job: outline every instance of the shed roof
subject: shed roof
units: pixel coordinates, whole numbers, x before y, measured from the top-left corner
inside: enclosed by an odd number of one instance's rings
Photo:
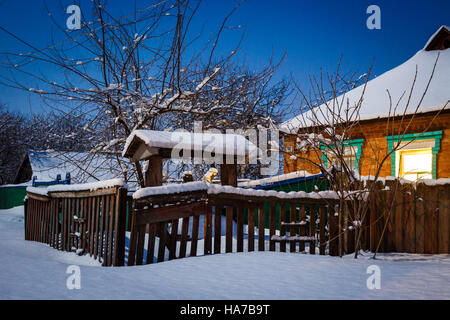
[[[142,130],[134,130],[127,139],[126,143],[123,150],[123,156],[130,158],[134,161],[145,159],[153,155],[160,155],[164,158],[170,158],[172,150],[175,148],[194,151],[199,150],[213,152],[217,155],[252,156],[256,156],[257,147],[242,135],[235,134],[205,133],[197,133],[182,131],[176,131],[172,132],[166,131]]]

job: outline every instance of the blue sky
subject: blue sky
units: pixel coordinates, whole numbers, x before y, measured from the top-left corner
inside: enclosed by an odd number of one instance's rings
[[[344,70],[364,73],[375,58],[373,74],[378,75],[402,63],[423,47],[430,36],[442,25],[450,25],[450,1],[441,0],[415,1],[373,1],[277,0],[247,0],[232,17],[230,24],[246,26],[246,36],[239,58],[246,60],[252,68],[257,68],[266,62],[273,50],[278,57],[286,50],[287,56],[276,77],[280,79],[292,75],[302,85],[306,86],[307,75],[318,74],[321,68],[327,71],[334,71],[342,54]],[[49,20],[42,0],[0,0],[0,25],[40,48],[44,47],[51,42],[51,31],[56,29]],[[217,29],[218,24],[238,1],[232,0],[205,0],[200,10],[193,27],[213,31]],[[26,113],[40,111],[39,99],[29,98],[29,94],[0,86],[0,102],[6,104],[8,108]],[[64,0],[46,0],[47,5],[53,13],[57,22],[64,26],[67,15],[64,8],[75,2]],[[373,3],[381,8],[381,30],[369,30],[366,26],[366,8]],[[0,52],[25,50],[17,41],[0,31]],[[120,15],[128,14],[133,8],[133,1],[109,0],[107,5]],[[221,50],[229,50],[237,41],[237,33],[229,33],[223,39]],[[137,0],[137,8],[147,6],[152,0]],[[81,10],[88,1],[82,0],[80,4]]]

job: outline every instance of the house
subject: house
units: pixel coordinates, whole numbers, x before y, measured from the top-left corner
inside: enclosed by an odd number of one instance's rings
[[[450,27],[442,26],[430,39],[423,48],[407,61],[395,68],[367,82],[359,114],[359,125],[354,127],[350,133],[344,149],[345,161],[352,168],[358,170],[361,175],[375,175],[375,164],[379,159],[375,154],[385,155],[392,150],[394,143],[401,139],[400,150],[393,153],[382,166],[380,176],[398,176],[413,180],[421,178],[450,178]],[[281,124],[281,129],[284,139],[284,173],[303,170],[313,173],[320,173],[319,167],[313,164],[322,161],[325,166],[329,166],[327,152],[322,146],[320,152],[311,152],[301,147],[297,140],[299,132],[315,132],[322,130],[313,124],[311,109]],[[364,89],[363,85],[346,92],[343,96],[354,106],[359,100]],[[399,128],[403,113],[405,114],[404,120],[411,123],[402,139],[398,136]],[[420,102],[439,54],[439,57],[432,80],[416,114],[414,109]],[[389,90],[392,101],[397,101],[403,96],[397,110],[390,109],[390,101],[386,90]],[[330,114],[324,105],[316,107],[323,112],[316,112],[318,116],[326,119]],[[418,67],[413,93],[410,98],[410,107],[404,112],[406,103]]]

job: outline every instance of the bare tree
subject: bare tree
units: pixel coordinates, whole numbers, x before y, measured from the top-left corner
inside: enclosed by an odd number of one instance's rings
[[[225,56],[219,56],[217,48],[224,32],[234,28],[229,23],[230,18],[240,4],[233,8],[223,20],[215,34],[209,41],[202,43],[202,34],[191,32],[191,25],[197,14],[201,1],[164,0],[136,10],[123,18],[112,15],[103,1],[93,0],[91,16],[83,16],[82,29],[70,32],[54,22],[64,36],[63,42],[56,42],[46,49],[38,49],[9,31],[5,30],[32,50],[28,53],[4,53],[5,62],[1,65],[8,71],[1,78],[1,84],[39,95],[49,107],[64,114],[69,118],[87,120],[82,129],[91,134],[89,157],[96,157],[99,153],[108,154],[116,158],[115,166],[122,169],[125,180],[131,179],[130,169],[120,153],[126,138],[133,130],[188,127],[193,120],[204,120],[208,127],[241,126],[251,126],[264,118],[267,123],[281,118],[281,112],[277,108],[287,96],[288,84],[283,82],[273,85],[272,77],[282,59],[274,63],[272,59],[259,71],[248,71],[245,66],[232,62],[240,47],[245,33],[241,34],[235,46]],[[139,184],[143,187],[143,171],[141,163],[135,162],[132,169]],[[30,87],[29,83],[37,83],[39,87]],[[16,74],[21,74],[22,80],[16,80]]]

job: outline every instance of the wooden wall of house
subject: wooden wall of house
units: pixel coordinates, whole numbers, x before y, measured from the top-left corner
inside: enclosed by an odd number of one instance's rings
[[[391,123],[388,129],[386,120],[372,120],[361,124],[361,130],[352,134],[352,139],[364,138],[364,143],[362,149],[362,153],[359,165],[361,175],[374,175],[374,163],[388,152],[388,143],[385,136],[398,134],[398,121],[395,122],[394,131]],[[443,131],[440,150],[437,156],[437,178],[450,178],[450,112],[447,111],[437,117],[427,131]],[[316,152],[312,151],[307,154],[298,154],[297,159],[292,159],[290,154],[284,153],[284,172],[287,173],[300,170],[305,170],[311,173],[320,173],[318,167],[313,165],[311,161],[317,163],[319,159]],[[426,129],[433,119],[434,115],[423,115],[414,117],[407,133],[419,133]],[[389,158],[384,164],[381,173],[381,177],[391,176],[391,159]],[[284,147],[291,146],[295,151],[295,146],[296,136],[290,135],[286,135],[284,142]]]

